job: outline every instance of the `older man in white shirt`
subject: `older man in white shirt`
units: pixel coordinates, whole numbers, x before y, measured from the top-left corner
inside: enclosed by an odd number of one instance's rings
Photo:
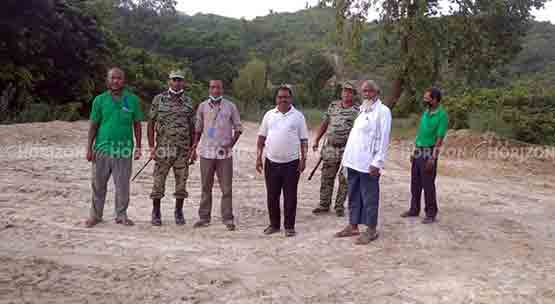
[[[300,174],[305,170],[308,145],[308,132],[304,115],[292,106],[292,90],[287,86],[282,86],[277,89],[275,96],[276,108],[267,112],[262,121],[258,135],[256,169],[260,174],[264,170],[267,192],[267,202],[270,221],[270,225],[263,231],[267,236],[280,231],[281,223],[280,212],[280,197],[282,191],[284,198],[284,220],[285,236],[290,237],[295,235],[295,223],[297,204],[297,190]],[[266,148],[266,159],[263,166],[262,156],[264,148]]]
[[[379,97],[380,88],[372,79],[363,82],[361,89],[364,100],[359,114],[350,133],[342,160],[342,166],[347,169],[348,188],[350,208],[349,225],[335,235],[337,237],[344,237],[359,236],[355,243],[360,245],[367,244],[374,240],[378,237],[377,227],[379,206],[379,180],[386,156],[389,143],[392,117],[390,109],[382,103]],[[359,232],[358,225],[367,225],[367,231]]]

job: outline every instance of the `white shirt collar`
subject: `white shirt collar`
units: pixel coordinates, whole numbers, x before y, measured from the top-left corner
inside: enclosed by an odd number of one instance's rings
[[[275,113],[279,113],[283,115],[287,115],[291,114],[296,110],[292,104],[291,105],[290,110],[285,113],[280,112],[277,106],[275,108]]]

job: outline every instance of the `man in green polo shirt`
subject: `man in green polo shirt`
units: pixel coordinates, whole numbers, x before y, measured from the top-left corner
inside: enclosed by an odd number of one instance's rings
[[[125,74],[120,68],[113,68],[108,71],[107,80],[108,90],[94,99],[90,117],[90,126],[87,147],[87,160],[92,163],[92,187],[93,195],[90,216],[86,223],[86,227],[92,227],[101,222],[106,196],[108,179],[112,176],[115,184],[115,201],[116,223],[129,226],[134,224],[127,216],[127,211],[129,200],[130,177],[132,170],[132,155],[135,160],[141,158],[141,122],[143,116],[138,97],[125,88]],[[136,146],[134,151],[133,132],[135,136]]]
[[[422,189],[424,190],[425,202],[425,218],[421,223],[428,224],[435,222],[438,211],[436,196],[435,180],[437,172],[437,161],[448,126],[448,117],[446,112],[440,104],[442,95],[440,90],[436,88],[429,88],[424,95],[424,100],[427,110],[423,113],[418,130],[416,138],[416,148],[411,158],[411,202],[409,210],[401,214],[401,217],[415,217],[419,216],[420,210]]]

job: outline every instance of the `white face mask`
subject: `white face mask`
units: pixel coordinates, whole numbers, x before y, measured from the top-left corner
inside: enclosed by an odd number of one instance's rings
[[[172,94],[177,94],[175,95],[183,93],[185,91],[182,89],[178,91],[175,91],[171,88],[169,88],[169,92]]]
[[[214,102],[217,102],[222,100],[223,96],[213,97],[215,96],[209,96],[209,99]]]

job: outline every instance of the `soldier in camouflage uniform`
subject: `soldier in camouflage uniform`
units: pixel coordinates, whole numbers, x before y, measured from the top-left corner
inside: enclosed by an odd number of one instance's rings
[[[152,192],[150,196],[153,200],[152,225],[161,226],[161,214],[160,209],[161,199],[164,195],[166,178],[172,167],[175,178],[175,221],[177,225],[184,225],[183,206],[184,199],[188,197],[186,189],[186,184],[188,177],[188,169],[194,129],[194,113],[192,101],[184,92],[185,80],[183,71],[172,71],[169,76],[169,90],[158,95],[153,100],[150,112],[150,120],[148,124],[148,138],[150,150],[150,158],[156,160],[153,175],[154,182]],[[154,144],[156,138],[156,147]]]
[[[343,85],[342,92],[342,100],[335,101],[331,103],[324,117],[324,119],[319,129],[312,150],[317,151],[321,137],[325,134],[326,140],[321,150],[322,164],[322,170],[320,194],[320,203],[318,207],[313,210],[314,215],[329,212],[332,199],[334,185],[336,176],[341,166],[342,157],[347,140],[355,119],[359,112],[359,106],[353,103],[353,96],[355,92],[355,88],[352,84],[347,82]],[[335,209],[337,216],[344,217],[344,203],[347,197],[348,188],[346,178],[340,172],[339,177],[339,185],[336,197],[335,205]]]

